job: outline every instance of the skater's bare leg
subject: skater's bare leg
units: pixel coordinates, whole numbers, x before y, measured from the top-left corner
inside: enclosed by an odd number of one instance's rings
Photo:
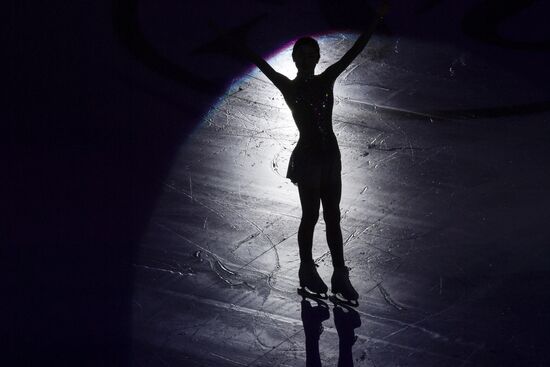
[[[339,178],[337,181],[321,186],[321,197],[323,208],[323,216],[326,226],[326,230],[327,242],[331,253],[332,261],[334,267],[344,267],[343,241],[340,224],[341,216],[340,212],[341,186],[341,181]]]
[[[313,262],[312,251],[312,244],[314,229],[319,217],[320,201],[320,194],[319,189],[301,184],[298,184],[299,193],[302,210],[302,216],[298,233],[298,242],[301,262]]]
[[[341,218],[339,205],[341,197],[341,180],[339,179],[321,186],[321,198],[323,206],[323,214],[326,225],[327,239],[332,258],[334,269],[333,275],[331,279],[331,285],[333,293],[341,295],[345,299],[349,301],[356,301],[358,296],[349,279],[349,270],[345,265],[343,251],[343,243],[340,222]]]
[[[314,229],[319,216],[320,200],[320,192],[318,188],[298,184],[302,212],[302,217],[298,234],[298,241],[301,261],[299,271],[300,287],[305,288],[314,293],[321,294],[326,293],[328,288],[317,272],[316,265],[313,260],[312,251],[312,244]]]

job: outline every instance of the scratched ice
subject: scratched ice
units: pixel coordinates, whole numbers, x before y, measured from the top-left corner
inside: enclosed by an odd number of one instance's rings
[[[501,160],[502,152],[524,142],[521,137],[495,132],[489,107],[526,102],[542,94],[530,87],[525,95],[517,95],[526,82],[457,48],[400,38],[396,40],[375,36],[365,51],[337,81],[335,92],[334,127],[342,153],[343,170],[342,225],[346,257],[354,284],[361,295],[358,309],[363,325],[354,331],[359,336],[353,351],[355,360],[370,365],[463,366],[474,356],[486,353],[485,329],[496,325],[476,325],[481,316],[468,318],[479,298],[496,287],[495,281],[479,284],[465,276],[472,270],[488,275],[485,261],[492,254],[485,244],[513,234],[492,231],[502,217],[527,204],[520,202],[495,210],[477,204],[483,200],[498,200],[497,193],[506,196],[516,179],[504,171],[508,163]],[[167,180],[136,262],[137,286],[134,319],[136,343],[162,354],[167,360],[188,361],[189,355],[207,365],[304,365],[305,351],[299,299],[296,294],[298,261],[296,236],[301,214],[296,187],[285,178],[287,163],[299,135],[281,95],[257,69],[235,82],[204,119],[203,124],[181,148]],[[321,72],[350,47],[356,35],[336,34],[320,37],[321,59],[317,72]],[[338,335],[331,317],[320,340],[323,365],[335,365],[338,357]],[[322,219],[315,232],[314,251],[322,278],[330,280],[331,266]],[[274,67],[291,78],[296,74],[287,48],[270,60]],[[500,118],[501,129],[508,120]]]

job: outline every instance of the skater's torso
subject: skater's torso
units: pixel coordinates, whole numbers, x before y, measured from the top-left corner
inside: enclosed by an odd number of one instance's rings
[[[335,154],[339,153],[337,141],[332,126],[332,115],[334,99],[333,94],[333,89],[334,81],[322,74],[308,77],[298,77],[290,82],[281,90],[285,100],[291,111],[295,122],[300,133],[300,137],[296,148],[308,150],[313,153]]]

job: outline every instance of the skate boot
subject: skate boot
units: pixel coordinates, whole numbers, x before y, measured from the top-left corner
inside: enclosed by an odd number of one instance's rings
[[[354,307],[358,306],[358,294],[352,285],[349,279],[349,269],[346,267],[335,267],[334,272],[331,279],[331,290],[334,295],[331,298],[332,301],[344,303]]]
[[[311,295],[320,298],[327,299],[327,294],[328,288],[319,275],[316,268],[318,266],[313,262],[301,262],[299,270],[299,279],[300,287],[297,292],[303,296]]]

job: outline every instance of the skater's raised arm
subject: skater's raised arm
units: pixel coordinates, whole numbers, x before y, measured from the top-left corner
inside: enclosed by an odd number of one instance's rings
[[[228,53],[234,56],[245,60],[254,63],[268,78],[279,90],[283,90],[290,81],[286,76],[277,72],[259,55],[246,46],[246,36],[251,26],[264,16],[260,16],[243,25],[228,31],[221,29],[216,23],[210,23],[210,27],[220,34],[219,38],[209,44],[198,49],[200,51],[213,51]]]
[[[363,50],[374,32],[379,22],[383,17],[387,11],[388,7],[386,2],[384,1],[381,6],[377,9],[375,18],[363,32],[355,42],[354,44],[341,59],[327,68],[323,73],[323,74],[335,79],[344,71]]]
[[[240,45],[239,49],[243,57],[255,64],[266,76],[280,91],[284,90],[286,86],[290,83],[290,79],[284,75],[276,71],[261,56],[254,52],[245,45]]]

